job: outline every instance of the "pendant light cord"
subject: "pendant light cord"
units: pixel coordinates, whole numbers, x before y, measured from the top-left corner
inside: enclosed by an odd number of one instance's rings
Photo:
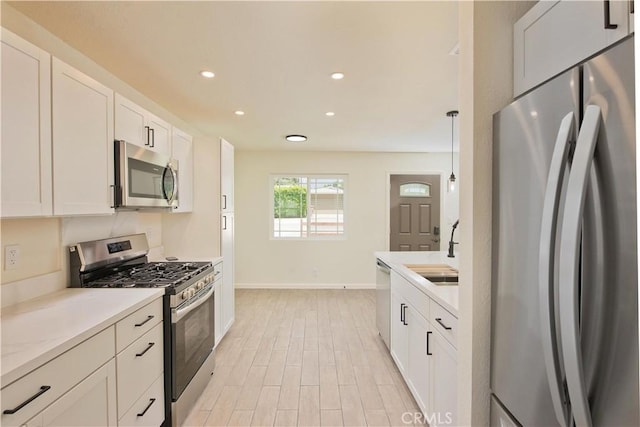
[[[451,154],[452,172],[453,175],[454,162],[453,157],[453,153],[454,135],[454,119],[455,115],[453,114],[452,114],[452,133],[451,144]]]

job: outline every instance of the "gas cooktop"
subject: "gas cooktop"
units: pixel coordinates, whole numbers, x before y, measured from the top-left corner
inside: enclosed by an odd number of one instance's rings
[[[212,266],[212,262],[150,262],[139,264],[129,268],[109,274],[98,279],[89,282],[84,285],[87,287],[121,288],[136,287],[175,287],[197,276]]]

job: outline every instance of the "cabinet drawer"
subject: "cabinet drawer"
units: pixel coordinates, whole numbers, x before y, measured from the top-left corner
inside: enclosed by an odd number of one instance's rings
[[[90,338],[2,389],[2,414],[0,420],[1,426],[10,426],[19,425],[30,419],[105,363],[115,355],[115,334],[113,325]],[[13,414],[4,414],[5,410],[14,409],[38,394],[40,394]]]
[[[445,338],[448,341],[455,347],[457,347],[457,319],[454,315],[432,300],[430,300],[430,312],[431,314],[430,321],[435,329],[439,331]]]
[[[394,271],[391,271],[391,286],[393,290],[397,292],[419,312],[425,319],[429,319],[429,303],[430,299],[415,286],[406,279]]]
[[[161,425],[164,420],[164,376],[162,373],[155,381],[142,395],[133,405],[127,413],[121,417],[118,424],[121,426],[133,426],[137,427],[142,426],[157,427]]]
[[[150,330],[162,320],[162,298],[160,298],[141,308],[116,324],[116,351],[119,353],[141,336]]]
[[[118,418],[122,417],[163,371],[163,333],[162,322],[136,341],[121,353],[117,354],[117,379],[118,401]]]

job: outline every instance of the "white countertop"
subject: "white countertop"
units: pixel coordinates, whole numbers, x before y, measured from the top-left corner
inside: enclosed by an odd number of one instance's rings
[[[457,269],[459,268],[459,256],[458,252],[454,258],[447,258],[447,251],[420,251],[404,252],[400,251],[398,252],[375,252],[375,257],[380,259],[388,265],[393,270],[402,276],[428,296],[437,302],[457,317],[458,315],[458,306],[459,290],[458,286],[447,286],[435,285],[426,279],[404,266],[404,264],[444,264]]]
[[[111,325],[154,300],[164,295],[164,289],[151,289],[147,288],[107,289],[67,288],[60,291],[2,309],[1,317],[0,386],[4,387],[19,378]]]

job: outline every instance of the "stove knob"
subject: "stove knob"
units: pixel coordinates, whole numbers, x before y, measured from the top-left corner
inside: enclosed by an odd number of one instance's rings
[[[197,290],[195,288],[191,288],[190,293],[190,297],[192,297],[196,294]]]
[[[205,284],[205,282],[204,281],[200,281],[197,285],[197,289],[199,290],[204,288]]]
[[[189,298],[189,290],[184,290],[186,291],[183,291],[181,295],[181,299],[183,299],[184,300]]]

